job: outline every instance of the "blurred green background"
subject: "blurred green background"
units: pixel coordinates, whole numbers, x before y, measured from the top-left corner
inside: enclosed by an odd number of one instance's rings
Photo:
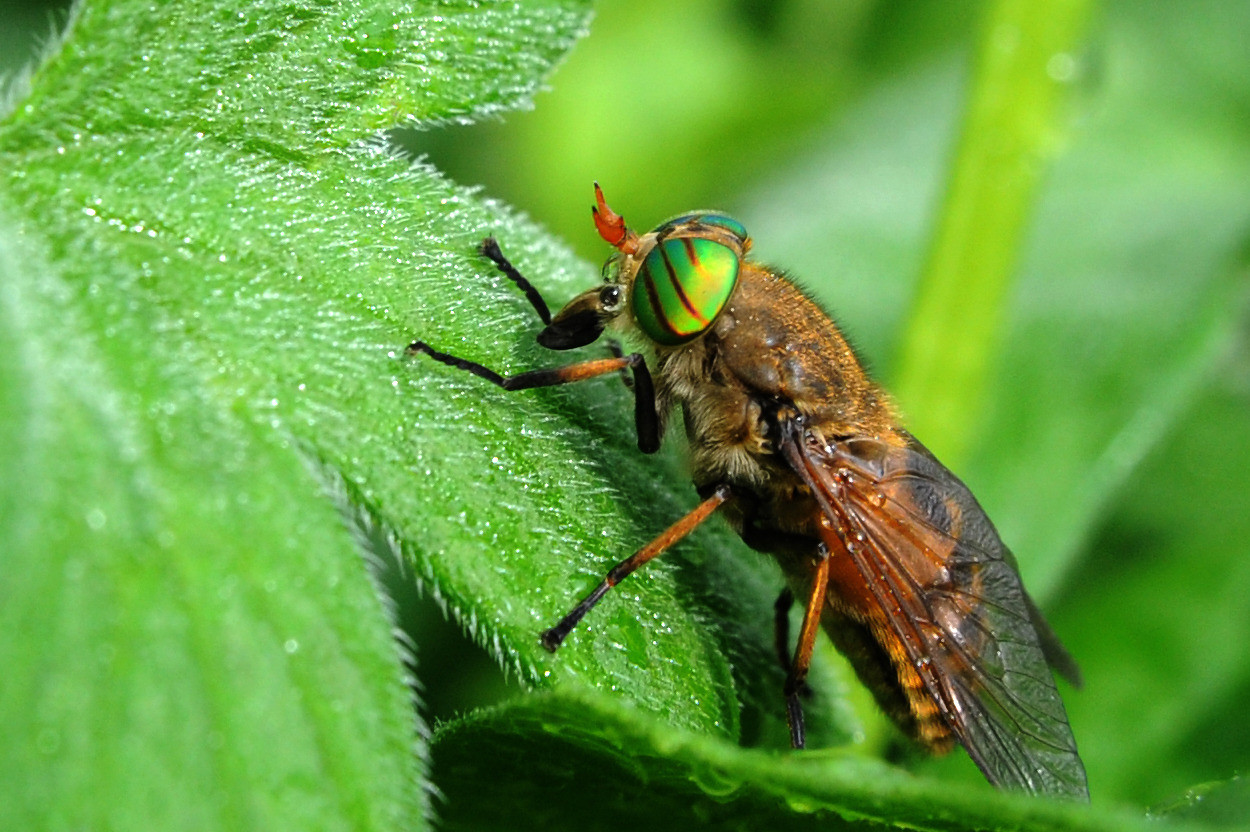
[[[953,465],[980,496],[1020,558],[1024,575],[1085,671],[1085,690],[1063,689],[1096,799],[1155,805],[1200,782],[1226,779],[1250,766],[1250,452],[1250,355],[1243,305],[1250,199],[1250,3],[1109,3],[1097,9],[1085,47],[1053,67],[1070,85],[1062,129],[1043,158],[1043,191],[1021,251],[989,403],[968,415],[973,448]],[[533,110],[490,123],[394,134],[395,143],[461,181],[527,212],[594,262],[606,254],[589,221],[592,180],[602,182],[611,204],[639,229],[691,208],[718,207],[744,220],[763,259],[791,270],[840,320],[888,387],[915,283],[923,268],[956,141],[982,3],[945,0],[822,2],[815,0],[603,0],[590,33],[555,74]],[[511,693],[491,662],[397,578],[392,583],[422,661],[423,698],[434,721]],[[0,59],[9,70],[27,61],[62,4],[1,5]],[[921,436],[940,455],[946,438]]]

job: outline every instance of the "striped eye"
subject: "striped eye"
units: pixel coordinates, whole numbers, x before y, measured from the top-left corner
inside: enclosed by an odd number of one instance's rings
[[[735,285],[739,270],[739,258],[733,249],[717,241],[696,237],[679,237],[664,240],[648,253],[638,271],[631,297],[633,314],[642,332],[657,343],[668,346],[675,346],[692,340],[707,330],[726,304]]]
[[[669,220],[656,230],[660,237],[666,237],[667,233],[680,227],[686,225],[704,226],[724,230],[737,237],[740,242],[745,242],[749,236],[743,224],[728,216],[711,212],[695,212],[682,215]]]

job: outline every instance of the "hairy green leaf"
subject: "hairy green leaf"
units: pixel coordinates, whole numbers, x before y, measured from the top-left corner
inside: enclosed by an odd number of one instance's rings
[[[82,311],[70,283],[37,249],[7,232],[0,239],[3,394],[0,398],[0,512],[6,578],[0,585],[0,663],[6,669],[2,710],[6,729],[0,748],[0,824],[7,828],[195,827],[264,828],[293,824],[319,828],[396,828],[422,811],[410,700],[398,670],[399,650],[386,635],[386,620],[340,521],[293,451],[291,435],[233,417],[187,366],[153,359],[151,338],[131,338],[124,325],[97,327]],[[120,278],[116,261],[100,257],[94,275],[102,284]]]
[[[1142,832],[1155,826],[1135,813],[1098,809],[997,792],[984,783],[952,790],[948,784],[914,777],[870,759],[839,751],[811,751],[801,754],[743,749],[716,737],[656,726],[601,695],[541,695],[470,715],[437,731],[432,748],[432,766],[446,797],[444,827],[461,832],[486,829],[621,828],[688,829],[694,827],[740,830],[914,829],[933,830],[1117,830]],[[486,804],[474,798],[488,781],[493,799]],[[476,752],[489,746],[490,756]]]
[[[584,5],[419,4],[382,14],[360,3],[259,6],[104,2],[82,4],[59,51],[49,57],[0,131],[0,266],[3,277],[3,476],[0,529],[7,578],[0,587],[4,670],[1,815],[5,828],[413,828],[426,812],[422,744],[399,648],[343,520],[366,542],[375,522],[421,542],[428,574],[456,575],[456,562],[436,570],[428,554],[480,539],[473,520],[446,516],[442,479],[424,467],[456,468],[455,454],[423,448],[411,425],[435,426],[408,391],[427,387],[400,354],[409,336],[436,315],[455,318],[446,281],[481,278],[472,247],[485,227],[523,225],[425,168],[414,168],[364,139],[408,115],[429,124],[520,105],[586,25]],[[513,643],[469,598],[499,572],[477,557],[478,578],[456,583],[455,607],[486,636]],[[483,482],[461,463],[462,494]],[[437,507],[441,524],[403,506]],[[449,445],[466,437],[452,425],[441,435]]]

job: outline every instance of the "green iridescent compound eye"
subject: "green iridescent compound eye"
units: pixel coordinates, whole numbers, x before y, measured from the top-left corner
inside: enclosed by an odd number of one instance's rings
[[[706,331],[726,304],[738,278],[739,258],[732,248],[716,241],[695,237],[681,237],[664,240],[648,254],[638,271],[632,294],[633,313],[642,332],[660,345],[673,346],[689,341]]]
[[[739,221],[725,215],[706,212],[696,212],[679,216],[668,221],[657,230],[672,229],[682,225],[693,223],[722,229],[738,237],[740,241],[744,241],[749,237],[745,228]]]

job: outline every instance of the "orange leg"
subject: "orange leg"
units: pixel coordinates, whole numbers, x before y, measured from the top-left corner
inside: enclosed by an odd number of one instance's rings
[[[798,641],[784,690],[792,747],[799,750],[805,746],[805,730],[800,695],[804,688],[825,603],[830,567],[830,560],[827,553],[816,563],[811,593],[807,601]]]
[[[553,653],[572,630],[609,590],[638,568],[663,552],[692,532],[731,498],[730,487],[723,485],[716,488],[714,492],[697,507],[627,559],[619,563],[608,572],[605,580],[556,625],[543,633],[541,639],[544,647]]]
[[[659,423],[652,380],[643,356],[638,353],[616,357],[589,360],[555,368],[530,371],[506,377],[481,364],[435,350],[423,341],[418,340],[410,344],[406,351],[410,355],[425,354],[442,363],[471,373],[505,390],[520,390],[559,385],[592,379],[607,374],[630,369],[633,374],[635,401],[635,419],[639,449],[645,453],[653,453],[659,449],[660,443]]]

